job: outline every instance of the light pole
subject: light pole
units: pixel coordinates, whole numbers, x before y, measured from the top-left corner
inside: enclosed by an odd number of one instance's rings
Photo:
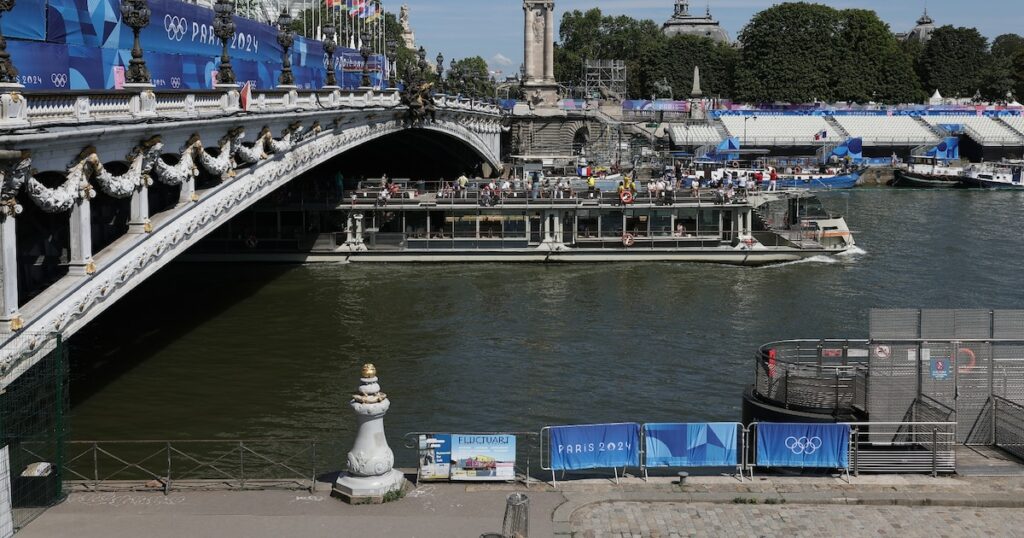
[[[742,143],[744,146],[747,142],[747,122],[751,120],[757,121],[757,116],[745,116],[744,119],[744,133]]]
[[[18,81],[18,72],[14,65],[6,48],[6,40],[0,30],[0,84],[8,86],[21,86]],[[15,0],[0,0],[0,18],[4,12],[9,12],[14,8]]]
[[[234,35],[236,28],[233,18],[235,7],[233,0],[217,0],[214,6],[214,35],[222,41],[221,63],[218,69],[217,86],[236,86],[236,79],[230,61],[228,53],[228,44]]]
[[[325,88],[336,89],[337,83],[333,59],[336,48],[336,43],[334,39],[336,31],[334,25],[328,25],[323,31],[325,39],[323,43],[323,46],[328,58],[326,70]]]
[[[369,74],[369,58],[371,54],[370,43],[370,37],[369,33],[364,31],[361,35],[361,46],[360,51],[363,61],[363,65],[361,87],[366,88],[371,87],[371,82]]]
[[[428,64],[426,60],[426,56],[427,54],[425,49],[422,45],[417,52],[418,59],[419,58],[417,66],[419,69],[419,76],[421,82],[426,82],[427,78],[428,78],[426,72],[428,68]]]
[[[294,36],[291,26],[292,22],[292,18],[289,14],[287,8],[283,8],[277,22],[278,30],[277,41],[283,47],[282,64],[282,71],[279,77],[279,87],[288,88],[295,88],[295,81],[291,66],[290,49],[294,42]]]
[[[120,6],[122,20],[133,30],[133,46],[131,52],[132,57],[129,63],[129,68],[126,74],[127,84],[151,86],[152,82],[150,73],[145,63],[139,36],[141,29],[145,27],[150,23],[151,11],[147,4],[146,0],[123,0]]]
[[[445,94],[444,81],[444,58],[443,54],[439,52],[436,58],[436,65],[438,80],[438,86],[441,91]]]
[[[388,84],[390,88],[397,88],[396,77],[396,56],[398,43],[393,39],[389,39],[386,44],[388,57],[389,69],[389,79]]]

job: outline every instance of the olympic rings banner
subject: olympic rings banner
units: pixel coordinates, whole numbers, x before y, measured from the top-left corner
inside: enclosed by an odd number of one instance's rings
[[[550,427],[550,460],[552,470],[574,470],[624,467],[631,466],[640,467],[639,447],[640,441],[640,425],[635,423],[623,424],[611,424],[560,426]]]
[[[849,448],[850,426],[842,424],[783,423],[758,423],[756,428],[757,432],[757,465],[767,467],[825,468],[835,469],[847,469],[849,465]]]
[[[644,425],[645,458],[647,467],[713,467],[734,466],[739,464],[738,438],[740,425],[736,423],[649,423]]]

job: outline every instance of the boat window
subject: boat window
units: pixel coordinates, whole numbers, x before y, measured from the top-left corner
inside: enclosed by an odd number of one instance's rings
[[[427,218],[427,214],[423,212],[415,211],[406,213],[405,222],[405,232],[409,238],[425,238],[427,232],[426,228]]]
[[[446,228],[452,230],[453,237],[458,238],[476,238],[477,215],[471,214],[457,215],[449,214],[446,218]]]
[[[481,211],[479,218],[480,238],[501,238],[503,233],[502,227],[503,227],[504,216],[496,211],[491,210]]]
[[[640,214],[632,217],[627,216],[626,221],[626,231],[636,236],[646,236],[649,232],[649,216],[645,214]]]
[[[513,237],[520,238],[524,238],[526,235],[526,219],[525,215],[522,214],[518,215],[506,215],[503,225],[504,227],[504,237],[507,238]]]
[[[666,237],[672,235],[672,224],[673,210],[657,210],[652,213],[650,228],[652,236],[657,236]]]
[[[588,210],[581,210],[577,212],[577,228],[578,236],[584,238],[589,238],[598,237],[598,232],[599,222],[597,212],[592,212]]]
[[[623,228],[623,213],[620,211],[611,211],[600,216],[601,226],[600,231],[602,237],[621,237]]]

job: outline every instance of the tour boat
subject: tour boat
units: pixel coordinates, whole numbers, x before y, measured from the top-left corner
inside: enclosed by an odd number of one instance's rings
[[[852,189],[858,185],[863,169],[844,169],[840,166],[809,166],[805,169],[800,166],[769,165],[761,162],[756,162],[751,166],[745,166],[738,162],[734,161],[729,163],[720,164],[710,171],[709,175],[711,180],[727,180],[734,177],[751,178],[760,171],[764,181],[763,185],[767,186],[771,168],[776,170],[777,178],[776,187],[780,189],[795,190],[823,190]]]
[[[826,211],[818,199],[804,192],[748,192],[727,200],[716,190],[647,192],[589,189],[585,180],[577,178],[547,178],[538,189],[510,183],[502,191],[474,181],[463,190],[454,185],[432,186],[395,179],[386,186],[377,180],[360,183],[357,189],[345,193],[345,200],[329,219],[339,224],[341,232],[322,235],[304,261],[392,262],[561,262],[681,261],[749,265],[765,265],[824,255],[836,255],[854,248],[855,242],[844,218]]]
[[[965,186],[990,189],[1003,189],[1024,190],[1024,160],[1006,160],[996,163],[984,163],[973,165],[963,174],[962,181]]]
[[[895,169],[895,176],[892,186],[897,187],[920,188],[950,188],[960,186],[963,178],[964,168],[960,166],[951,166],[949,161],[931,156],[913,156],[910,163],[903,167]]]

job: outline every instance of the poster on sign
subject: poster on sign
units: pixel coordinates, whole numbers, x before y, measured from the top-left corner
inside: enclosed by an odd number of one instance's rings
[[[448,480],[450,475],[452,455],[450,434],[431,434],[429,435],[420,435],[418,441],[418,474],[419,480],[427,481],[438,480]]]
[[[639,467],[640,426],[634,422],[626,424],[612,424],[560,426],[550,428],[550,451],[551,469],[556,470],[576,470],[633,466]]]
[[[739,463],[738,440],[739,425],[735,423],[697,423],[693,424],[679,423],[649,423],[644,425],[644,435],[647,467],[712,467],[735,466]]]
[[[489,435],[451,434],[451,469],[450,478],[454,481],[510,481],[515,479],[516,439],[515,435]]]
[[[781,423],[757,423],[757,465],[765,467],[784,467],[845,469],[849,467],[849,446],[850,426],[842,424]]]

